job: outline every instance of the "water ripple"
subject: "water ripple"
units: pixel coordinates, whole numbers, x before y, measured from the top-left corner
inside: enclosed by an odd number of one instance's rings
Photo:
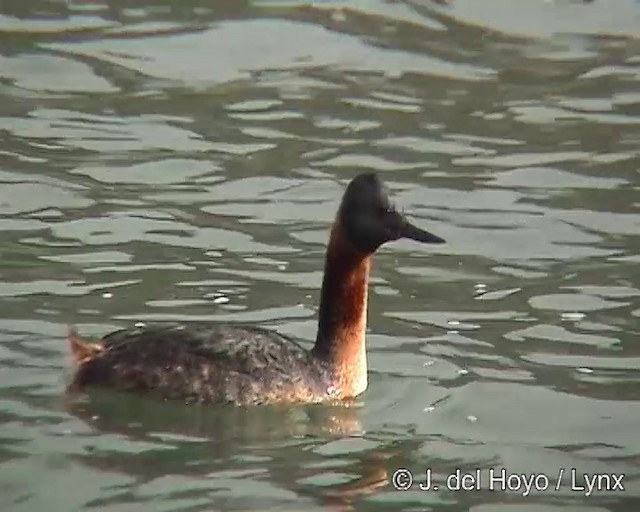
[[[638,487],[638,297],[638,126],[640,113],[637,30],[639,11],[636,0],[484,2],[454,0],[216,3],[197,1],[170,4],[99,2],[4,2],[0,8],[0,391],[2,498],[11,510],[236,510],[415,509],[452,507],[473,510],[636,510]],[[120,327],[158,321],[251,323],[313,343],[326,241],[344,186],[358,171],[379,170],[396,204],[417,224],[447,239],[444,245],[426,246],[403,240],[383,247],[373,265],[368,314],[369,390],[350,407],[302,407],[247,410],[202,407],[99,392],[69,402],[62,394],[71,369],[64,337],[70,324],[91,339]],[[560,467],[588,473],[626,473],[627,491],[587,497],[566,487],[552,493],[398,493],[388,486],[392,472],[402,465],[421,475],[430,467],[439,483],[457,468],[556,475]]]

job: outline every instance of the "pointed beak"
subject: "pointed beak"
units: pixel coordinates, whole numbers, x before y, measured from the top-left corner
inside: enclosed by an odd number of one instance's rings
[[[403,218],[402,221],[399,232],[400,237],[414,240],[423,243],[434,243],[438,244],[447,242],[445,240],[433,234],[419,228]]]

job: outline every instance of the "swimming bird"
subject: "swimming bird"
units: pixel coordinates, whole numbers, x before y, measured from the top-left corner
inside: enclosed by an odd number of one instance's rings
[[[384,185],[375,173],[363,173],[354,178],[346,188],[332,227],[325,257],[315,344],[309,351],[291,338],[267,329],[229,324],[191,325],[154,325],[118,330],[96,342],[83,339],[71,329],[68,338],[76,369],[68,389],[78,392],[95,386],[192,402],[245,405],[284,403],[312,403],[353,399],[367,389],[367,362],[365,344],[369,274],[372,256],[382,244],[403,238],[425,243],[444,243],[443,239],[412,224],[391,203]]]

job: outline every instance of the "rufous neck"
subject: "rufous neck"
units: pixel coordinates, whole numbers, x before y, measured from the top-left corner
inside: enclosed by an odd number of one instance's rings
[[[367,385],[367,366],[365,346],[367,311],[368,281],[370,265],[370,256],[358,250],[347,240],[338,221],[332,230],[326,256],[320,303],[317,336],[313,352],[315,356],[329,363],[337,379],[342,395],[346,397],[355,396],[363,391]]]

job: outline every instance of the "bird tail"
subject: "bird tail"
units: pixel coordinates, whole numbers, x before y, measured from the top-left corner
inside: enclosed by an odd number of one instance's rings
[[[94,358],[105,349],[100,344],[83,339],[73,327],[69,327],[67,339],[71,350],[71,354],[76,365],[80,365]]]

